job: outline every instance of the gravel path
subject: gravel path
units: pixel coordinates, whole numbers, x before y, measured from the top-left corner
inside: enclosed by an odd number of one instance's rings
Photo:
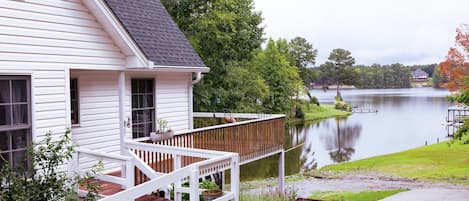
[[[315,192],[322,191],[347,191],[358,192],[368,190],[378,190],[401,189],[431,189],[434,191],[455,190],[453,191],[469,192],[469,186],[444,183],[430,183],[416,180],[402,179],[398,179],[373,175],[349,175],[334,179],[320,179],[308,177],[298,181],[287,182],[285,188],[295,190],[299,197],[308,197]],[[243,191],[251,194],[255,194],[273,192],[276,190],[276,185],[275,180],[265,180],[267,181],[246,182],[241,185]]]

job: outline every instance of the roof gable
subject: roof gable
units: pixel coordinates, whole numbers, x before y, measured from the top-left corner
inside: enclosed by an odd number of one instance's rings
[[[124,27],[148,59],[158,66],[178,66],[205,67],[205,65],[199,56],[192,47],[185,36],[178,27],[159,0],[103,0],[107,5]]]

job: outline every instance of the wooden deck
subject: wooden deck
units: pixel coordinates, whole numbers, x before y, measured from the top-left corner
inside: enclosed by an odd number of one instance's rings
[[[109,196],[120,192],[124,190],[120,185],[113,183],[102,181],[95,181],[97,180],[91,182],[95,183],[99,183],[101,187],[101,191],[100,189],[99,194]],[[171,200],[159,197],[160,196],[154,195],[145,195],[135,200],[138,201],[171,201]],[[120,177],[120,172],[115,172],[108,174],[110,175]],[[79,188],[82,190],[88,190],[83,186]]]
[[[177,135],[170,139],[159,141],[155,143],[149,140],[143,142],[171,146],[191,148],[239,153],[240,157],[240,165],[264,157],[283,149],[285,129],[285,120],[284,116],[270,118],[260,119],[229,124],[218,125],[209,127],[196,129],[182,134]],[[137,151],[134,153],[138,156],[157,172],[168,173],[174,171],[174,167],[173,163],[174,159],[172,155],[156,153],[152,153],[144,151]],[[149,180],[141,171],[136,170],[135,175],[135,186]],[[199,161],[204,160],[203,158],[187,157],[182,157],[182,167],[186,166]],[[166,161],[155,163],[150,161]]]

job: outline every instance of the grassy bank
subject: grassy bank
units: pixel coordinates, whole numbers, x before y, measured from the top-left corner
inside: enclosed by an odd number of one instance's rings
[[[397,153],[369,158],[361,160],[345,163],[326,166],[320,169],[326,171],[336,171],[348,173],[359,173],[376,172],[391,176],[416,179],[429,179],[433,181],[441,181],[453,183],[460,183],[469,184],[469,145],[465,145],[460,141],[456,141],[452,143],[447,142],[431,145]],[[469,139],[466,135],[464,139]]]
[[[353,113],[335,109],[333,105],[322,105],[318,106],[313,104],[309,104],[309,106],[305,105],[302,105],[302,107],[305,117],[304,116],[304,121],[308,121],[317,120],[334,117],[345,117],[350,115]]]
[[[393,190],[371,191],[365,191],[356,193],[356,192],[319,192],[314,194],[309,198],[314,199],[328,201],[346,200],[349,201],[377,201],[396,194],[402,192],[407,191],[405,190],[402,189],[398,190]]]

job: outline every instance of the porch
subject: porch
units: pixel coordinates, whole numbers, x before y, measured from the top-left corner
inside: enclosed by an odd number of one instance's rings
[[[193,113],[194,119],[193,126],[197,128],[184,132],[176,133],[172,138],[156,142],[152,142],[148,137],[125,141],[122,147],[125,150],[122,155],[113,155],[87,150],[79,149],[74,157],[73,165],[75,173],[81,174],[80,161],[93,159],[120,165],[120,174],[114,175],[101,174],[96,177],[101,181],[106,182],[108,188],[102,200],[133,200],[139,198],[139,200],[157,200],[147,196],[157,190],[166,191],[165,198],[169,200],[169,190],[174,192],[173,200],[182,200],[182,193],[188,193],[191,200],[198,200],[202,189],[199,189],[199,179],[230,169],[230,189],[224,188],[224,195],[216,200],[238,200],[239,192],[239,166],[257,160],[274,155],[279,155],[279,191],[283,193],[284,169],[284,152],[283,148],[285,127],[285,116],[269,114],[238,114],[216,113]],[[240,121],[235,123],[227,123],[223,120],[227,115]]]

